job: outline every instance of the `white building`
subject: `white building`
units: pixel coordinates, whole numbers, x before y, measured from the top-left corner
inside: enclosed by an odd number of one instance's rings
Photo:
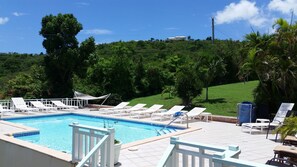
[[[185,40],[188,38],[185,36],[177,36],[173,37],[168,37],[167,40]]]

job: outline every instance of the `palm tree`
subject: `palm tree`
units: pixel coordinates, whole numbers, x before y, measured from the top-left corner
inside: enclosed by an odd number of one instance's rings
[[[226,65],[223,60],[223,59],[217,56],[213,56],[209,55],[207,56],[201,56],[196,65],[196,69],[198,77],[201,79],[204,84],[206,91],[206,96],[205,100],[208,101],[208,88],[216,76],[221,76],[225,75],[226,71]]]
[[[241,68],[241,74],[244,76],[250,75],[252,72],[256,74],[260,82],[258,89],[256,91],[256,96],[262,95],[262,97],[255,97],[257,102],[257,98],[263,98],[259,101],[267,101],[271,104],[279,103],[282,101],[296,101],[297,81],[296,77],[297,75],[297,37],[297,24],[289,25],[288,22],[282,19],[278,19],[273,26],[276,30],[275,34],[269,35],[262,35],[258,33],[253,33],[246,35],[247,48],[249,48],[249,52],[247,57]]]

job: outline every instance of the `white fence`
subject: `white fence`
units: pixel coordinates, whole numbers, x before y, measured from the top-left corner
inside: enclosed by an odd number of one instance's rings
[[[106,129],[91,127],[89,126],[79,125],[76,123],[72,123],[74,124],[70,125],[73,129],[72,152],[72,163],[78,163],[77,167],[82,167],[86,165],[90,167],[96,167],[100,164],[100,167],[114,167],[114,129]]]
[[[44,104],[48,106],[53,106],[52,100],[57,100],[62,102],[67,105],[75,106],[79,106],[80,107],[84,106],[88,104],[88,100],[84,100],[73,98],[52,98],[46,99],[42,98],[40,99],[24,99],[27,105],[32,107],[32,103],[31,105],[30,101],[40,101]],[[14,109],[14,106],[11,100],[7,99],[8,100],[0,100],[0,104],[6,108],[10,109]]]
[[[171,137],[170,141],[170,145],[167,149],[162,158],[159,162],[157,167],[189,167],[187,166],[196,167],[207,167],[205,166],[214,167],[224,167],[228,166],[237,167],[271,167],[268,165],[239,160],[238,157],[241,151],[238,146],[220,147],[199,143],[188,142],[180,140],[178,137]]]

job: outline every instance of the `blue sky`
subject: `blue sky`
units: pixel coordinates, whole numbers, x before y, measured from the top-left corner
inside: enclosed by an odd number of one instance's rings
[[[273,32],[272,25],[275,19],[282,17],[290,21],[292,10],[294,14],[293,20],[296,21],[297,17],[297,0],[209,0],[205,1],[199,0],[61,0],[0,0],[0,52],[36,53],[45,52],[42,43],[43,39],[39,34],[41,27],[41,21],[44,16],[51,14],[56,15],[59,13],[72,13],[83,26],[83,30],[76,36],[80,42],[89,37],[92,36],[96,39],[96,43],[107,43],[121,40],[126,41],[134,40],[165,39],[172,36],[190,36],[195,39],[204,39],[211,35],[211,17],[215,17],[215,37],[219,39],[229,39],[240,40],[244,39],[245,34],[249,33],[253,30],[263,33],[269,33]]]

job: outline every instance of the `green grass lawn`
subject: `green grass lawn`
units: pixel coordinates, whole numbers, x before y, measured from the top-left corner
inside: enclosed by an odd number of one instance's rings
[[[250,82],[242,83],[244,82],[231,84],[209,87],[209,100],[205,102],[205,89],[201,96],[193,100],[193,104],[196,106],[202,106],[207,108],[206,112],[210,112],[216,115],[233,116],[237,116],[237,103],[244,101],[253,101],[252,93],[254,89],[258,84],[258,81],[248,81]],[[130,101],[130,105],[134,105],[138,103],[145,103],[149,107],[154,104],[162,104],[165,106],[162,108],[170,108],[175,105],[181,104],[181,100],[177,97],[172,98],[168,98],[168,94],[164,94],[162,98],[161,94],[160,94],[146,97],[137,98]]]

